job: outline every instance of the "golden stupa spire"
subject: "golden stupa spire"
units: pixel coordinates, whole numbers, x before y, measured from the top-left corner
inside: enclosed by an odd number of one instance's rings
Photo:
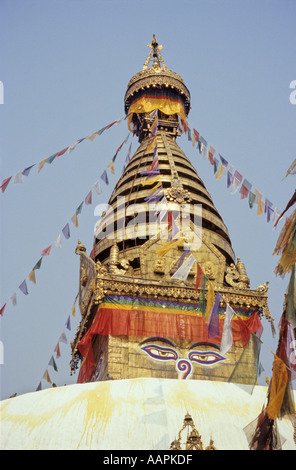
[[[148,66],[150,62],[152,56],[153,54],[154,59],[152,67],[154,69],[159,69],[163,68],[165,70],[167,69],[166,65],[160,52],[163,48],[163,46],[158,44],[155,34],[153,34],[153,36],[151,44],[147,44],[147,46],[151,49],[143,67],[143,71],[148,69]]]

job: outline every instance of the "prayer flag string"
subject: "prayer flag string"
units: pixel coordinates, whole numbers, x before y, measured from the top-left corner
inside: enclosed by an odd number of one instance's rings
[[[113,125],[118,124],[122,121],[127,118],[127,115],[117,120],[113,121],[108,125],[97,131],[91,134],[86,137],[79,139],[73,144],[57,152],[49,157],[45,158],[40,161],[33,164],[27,167],[14,175],[14,184],[18,184],[23,183],[24,177],[29,175],[33,167],[37,166],[39,174],[43,168],[45,163],[50,164],[57,158],[65,154],[70,154],[77,146],[77,145],[86,140],[93,142],[97,135],[101,135],[105,131],[111,128]],[[4,193],[13,176],[4,179],[1,184],[0,188],[2,193]]]

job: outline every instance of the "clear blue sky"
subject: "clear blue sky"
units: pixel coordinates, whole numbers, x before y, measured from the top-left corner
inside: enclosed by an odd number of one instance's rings
[[[101,0],[65,0],[41,2],[36,0],[0,0],[1,80],[4,85],[4,104],[0,104],[0,180],[15,174],[123,116],[123,99],[129,79],[141,69],[149,51],[146,45],[151,42],[153,32],[164,47],[162,52],[167,66],[182,76],[191,92],[190,122],[235,168],[280,209],[284,208],[295,189],[295,175],[281,181],[295,156],[296,105],[289,103],[289,83],[296,78],[295,49],[295,1],[187,0],[183,1]],[[70,222],[71,236],[67,241],[62,237],[62,249],[54,247],[36,274],[36,286],[27,280],[29,295],[25,296],[17,289],[40,258],[40,252],[54,241],[105,168],[128,133],[125,121],[91,141],[82,142],[70,155],[64,155],[38,173],[35,167],[21,185],[10,183],[5,193],[0,195],[0,264],[1,268],[0,305],[9,300],[4,315],[0,320],[0,339],[4,346],[4,365],[1,365],[1,398],[36,390],[46,368],[56,385],[74,383],[78,377],[69,375],[70,347],[60,342],[61,358],[56,361],[60,372],[55,373],[48,363],[63,330],[71,341],[81,318],[78,309],[70,332],[64,328],[79,286],[79,259],[75,254],[76,240],[81,239],[89,253],[92,247],[96,204],[107,203],[114,184],[121,174],[128,147],[124,148],[117,158],[114,176],[109,171],[110,184],[100,196],[93,194],[93,204],[83,208],[77,229]],[[216,182],[212,167],[183,136],[178,143],[188,156],[206,185],[229,230],[234,250],[245,264],[253,288],[269,280],[269,306],[277,327],[281,315],[285,289],[288,281],[276,278],[273,272],[277,259],[272,253],[280,230],[273,231],[265,216],[258,217],[238,195],[230,195],[225,177]],[[277,339],[272,339],[269,324],[263,320],[265,330],[261,356],[266,375],[270,375],[272,356],[268,349],[276,350]],[[17,292],[17,305],[13,306],[8,298]],[[134,138],[133,152],[138,148]],[[42,380],[42,388],[50,386]]]

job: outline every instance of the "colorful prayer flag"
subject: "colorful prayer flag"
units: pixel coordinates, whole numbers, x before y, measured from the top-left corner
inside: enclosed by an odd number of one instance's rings
[[[268,402],[266,409],[266,412],[270,419],[276,420],[279,416],[285,393],[288,380],[288,374],[287,367],[283,361],[277,356],[274,356],[273,369],[272,377],[270,385],[270,390]]]
[[[41,253],[42,256],[49,256],[51,249],[52,245],[50,245],[50,246],[43,250]]]
[[[101,178],[105,183],[106,184],[107,184],[108,186],[109,182],[106,170],[105,170],[101,176]]]
[[[59,343],[57,343],[56,348],[55,346],[54,352],[56,352],[56,358],[59,358],[61,356],[60,351]]]
[[[70,332],[71,330],[71,326],[70,317],[69,315],[66,323],[66,327]]]
[[[98,134],[98,131],[95,132],[87,137],[85,138],[88,140],[93,141]]]
[[[76,211],[71,218],[70,220],[76,228],[77,227],[79,226],[78,219]]]
[[[64,332],[63,331],[59,339],[59,342],[62,342],[66,344],[68,343],[67,338]]]
[[[223,298],[219,292],[217,292],[215,298],[213,305],[207,324],[208,334],[208,338],[218,337],[220,336],[219,329],[219,305]]]
[[[29,273],[28,278],[29,280],[35,284],[36,284],[36,280],[35,271],[34,269]]]
[[[0,314],[2,317],[6,306],[6,302],[1,308],[0,310]]]
[[[47,160],[47,158],[44,159],[38,163],[38,172],[39,174],[42,169]]]
[[[79,141],[75,142],[75,143],[68,147],[67,153],[68,153],[70,154],[76,147],[80,142]]]
[[[208,156],[209,160],[212,166],[213,164],[214,166],[214,155],[216,151],[214,147],[210,145],[209,147]]]
[[[84,201],[86,205],[91,205],[92,203],[92,191],[90,191],[85,198],[85,201]]]
[[[193,128],[192,143],[193,147],[194,147],[195,143],[199,141],[199,132],[198,132]]]
[[[75,307],[75,302],[72,307],[72,309],[71,313],[74,318],[76,316]]]
[[[20,285],[19,288],[23,293],[24,295],[28,295],[27,284],[25,279]]]
[[[36,269],[40,269],[42,261],[42,258],[40,258],[36,264],[33,269],[36,270]]]
[[[112,173],[114,174],[115,173],[114,169],[113,160],[111,160],[107,167],[111,172]]]
[[[292,175],[296,174],[296,159],[295,159],[288,169],[286,174],[284,178],[283,177],[282,182],[288,175],[292,174]]]
[[[43,375],[42,379],[47,381],[48,383],[52,383],[52,382],[51,380],[48,372],[47,369],[46,369]]]
[[[190,255],[183,263],[171,278],[171,279],[186,280],[190,271],[192,267],[196,261],[195,257],[191,254]]]
[[[67,147],[65,148],[56,154],[56,157],[62,156],[68,149],[70,147]]]
[[[233,309],[227,303],[224,322],[222,335],[220,347],[220,354],[223,356],[230,350],[233,343],[233,339],[231,321],[235,313]]]
[[[58,369],[55,361],[53,356],[51,356],[51,358],[48,364],[49,365],[53,367],[55,371],[58,371]]]
[[[207,303],[205,315],[205,319],[207,323],[209,317],[212,310],[213,304],[214,304],[215,296],[214,284],[210,281],[208,283],[208,288]]]
[[[23,183],[23,176],[24,176],[22,172],[20,172],[15,175],[14,184],[19,184]]]
[[[70,229],[69,224],[68,222],[62,230],[62,232],[67,240],[68,239],[70,238]]]
[[[97,194],[101,194],[102,193],[102,189],[100,184],[98,180],[93,187],[95,190]]]
[[[24,176],[28,176],[31,170],[36,164],[34,164],[24,169],[22,173],[23,173]]]
[[[197,264],[197,270],[196,279],[195,290],[197,290],[202,285],[203,281],[204,274],[202,269],[198,262]]]
[[[295,280],[295,264],[294,264],[291,271],[290,279],[288,287],[287,296],[286,314],[286,318],[292,326],[294,328],[296,328],[296,302],[295,287],[296,289]]]
[[[15,292],[10,298],[11,302],[14,306],[17,304],[17,297]]]
[[[9,177],[3,180],[1,186],[0,186],[2,193],[4,193],[12,177],[12,176]]]
[[[231,189],[230,193],[233,194],[237,191],[242,181],[243,176],[236,170],[234,173],[232,183]]]
[[[59,234],[55,242],[55,245],[59,248],[61,248],[61,235]]]

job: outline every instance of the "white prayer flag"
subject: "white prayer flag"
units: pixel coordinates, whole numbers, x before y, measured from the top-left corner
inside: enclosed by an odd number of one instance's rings
[[[191,269],[194,263],[196,263],[196,261],[195,257],[191,254],[190,255],[184,262],[171,278],[172,279],[186,280]]]
[[[20,172],[15,175],[14,184],[18,184],[23,183],[23,176],[24,176],[22,172]]]
[[[60,248],[61,246],[61,235],[59,234],[55,242],[55,245]]]
[[[221,355],[225,355],[230,349],[233,343],[233,340],[231,322],[232,318],[235,313],[233,309],[227,304],[223,329],[222,338],[221,337],[220,353]]]

